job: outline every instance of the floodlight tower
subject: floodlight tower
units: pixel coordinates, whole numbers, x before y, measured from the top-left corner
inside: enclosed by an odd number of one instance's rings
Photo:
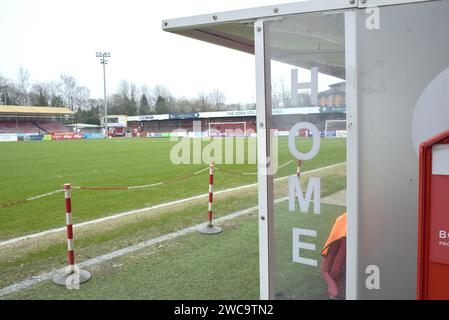
[[[105,127],[106,139],[108,136],[108,129],[107,122],[108,124],[107,115],[108,117],[107,108],[107,103],[106,86],[106,82],[105,65],[108,64],[108,59],[106,59],[111,57],[111,53],[109,52],[96,52],[96,58],[100,58],[100,62],[103,66],[104,84],[104,114],[105,112],[104,119],[104,123]]]

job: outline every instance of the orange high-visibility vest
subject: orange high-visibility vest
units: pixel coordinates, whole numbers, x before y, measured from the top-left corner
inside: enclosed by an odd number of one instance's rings
[[[328,238],[322,250],[321,254],[325,257],[328,253],[329,246],[336,241],[344,237],[346,237],[346,218],[347,216],[346,211],[345,213],[338,217],[335,222],[330,233]]]

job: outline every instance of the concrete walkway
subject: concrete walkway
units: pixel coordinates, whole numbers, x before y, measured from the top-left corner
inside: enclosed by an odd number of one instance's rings
[[[346,188],[321,199],[321,202],[324,203],[332,205],[345,206],[346,206]]]

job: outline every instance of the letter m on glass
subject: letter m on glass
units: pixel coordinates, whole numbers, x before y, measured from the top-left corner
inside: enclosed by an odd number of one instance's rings
[[[289,176],[288,182],[289,196],[289,211],[295,211],[295,198],[297,198],[299,205],[300,211],[306,214],[309,210],[310,203],[313,195],[314,209],[314,214],[320,214],[320,177],[311,177],[309,179],[305,196],[303,194],[299,178],[295,175],[291,175],[293,176]]]

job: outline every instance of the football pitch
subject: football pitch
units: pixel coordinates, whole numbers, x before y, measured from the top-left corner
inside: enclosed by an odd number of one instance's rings
[[[14,206],[14,202],[62,189],[64,183],[88,187],[119,187],[148,185],[164,182],[164,184],[153,187],[128,190],[73,190],[72,195],[74,224],[120,212],[155,205],[208,192],[208,172],[193,174],[206,168],[208,164],[173,165],[170,160],[170,150],[177,143],[160,137],[159,139],[126,139],[55,141],[4,143],[0,144],[0,241],[19,236],[52,228],[64,226],[65,214],[63,195],[58,193]],[[345,161],[346,155],[345,140],[339,139],[322,140],[320,153],[312,161],[304,161],[301,169],[305,171]],[[240,175],[216,170],[214,183],[215,191],[256,182],[258,176],[254,174]],[[229,171],[252,173],[258,171],[255,164],[226,165],[216,166]],[[293,160],[288,150],[286,139],[279,139],[279,166]],[[292,162],[278,170],[276,176],[285,176],[296,172],[296,162]],[[305,151],[310,145],[308,138],[301,144]],[[1,208],[1,204],[11,204],[10,207]]]
[[[123,139],[0,143],[1,174],[0,187],[0,204],[8,203],[57,190],[65,183],[87,187],[114,187],[156,185],[149,187],[126,190],[86,190],[74,189],[72,195],[74,224],[112,215],[119,212],[153,206],[208,193],[208,164],[173,165],[170,160],[170,151],[177,142],[163,138],[153,139]],[[90,267],[94,279],[79,290],[72,291],[56,287],[48,280],[9,298],[86,298],[185,299],[256,299],[258,294],[257,209],[248,214],[223,223],[224,232],[218,236],[208,237],[193,233]],[[204,197],[119,219],[75,229],[75,253],[78,263],[204,222],[207,216],[207,198]],[[0,288],[66,265],[65,257],[66,251],[65,234],[60,233],[3,247],[0,251]],[[54,228],[65,227],[64,195],[60,192],[9,207],[0,208],[0,241]],[[321,172],[321,168],[338,164],[346,160],[345,139],[322,139],[320,152],[314,159],[301,163],[302,185],[307,183],[307,171],[317,169],[313,174],[322,178],[321,192],[322,198],[346,188],[345,165],[340,165]],[[292,224],[310,225],[318,230],[319,237],[317,247],[322,247],[333,221],[345,208],[332,205],[323,205],[322,220],[316,220],[315,215],[300,216],[288,214],[285,201],[276,205],[279,218],[276,227],[283,235],[277,244],[282,261],[289,261],[292,240],[288,237]],[[217,164],[214,179],[214,187],[216,191],[257,183],[256,164]],[[218,218],[257,205],[257,185],[214,196],[214,216]],[[279,293],[288,297],[292,288],[301,284],[302,277],[313,278],[314,287],[306,290],[314,295],[301,298],[319,298],[327,291],[316,269],[304,268],[298,273],[296,265],[284,265],[286,272],[279,275]],[[296,173],[296,164],[288,150],[286,138],[279,138],[279,169],[275,177],[283,177]],[[284,180],[275,182],[275,198],[285,197],[287,184]],[[310,149],[310,139],[298,139],[301,152]],[[215,279],[218,287],[210,287],[209,279]],[[290,272],[295,275],[296,282],[288,281]],[[317,251],[310,256],[321,259]]]

